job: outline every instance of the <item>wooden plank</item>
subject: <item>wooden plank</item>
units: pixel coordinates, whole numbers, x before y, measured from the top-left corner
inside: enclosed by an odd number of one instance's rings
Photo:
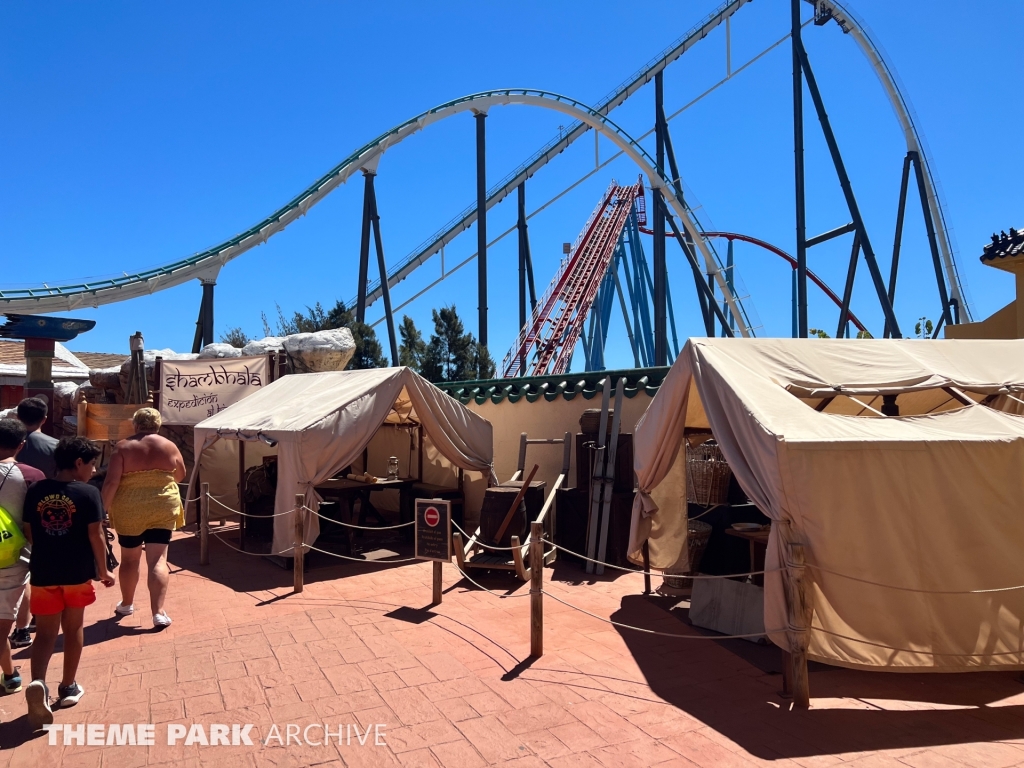
[[[531,656],[537,658],[543,656],[543,527],[541,523],[535,521],[531,527],[532,540],[530,557],[531,567]]]
[[[525,568],[523,557],[522,548],[520,544],[518,536],[512,536],[511,541],[513,563],[515,567],[515,571],[518,578],[523,581],[530,581],[530,571]]]

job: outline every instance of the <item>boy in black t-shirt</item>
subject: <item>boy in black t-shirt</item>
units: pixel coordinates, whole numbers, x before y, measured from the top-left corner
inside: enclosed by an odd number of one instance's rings
[[[114,585],[114,576],[107,570],[106,549],[101,526],[103,511],[100,493],[86,482],[95,474],[95,462],[101,452],[86,438],[74,437],[60,440],[54,454],[57,472],[54,479],[41,480],[30,488],[25,498],[23,518],[25,533],[31,546],[30,570],[31,610],[37,620],[36,639],[32,646],[31,663],[32,682],[25,688],[29,722],[36,728],[54,722],[45,677],[58,634],[62,628],[64,635],[63,675],[58,691],[57,703],[64,707],[75,705],[85,692],[75,680],[84,642],[83,625],[85,607],[96,601],[92,582],[95,578],[108,587]]]

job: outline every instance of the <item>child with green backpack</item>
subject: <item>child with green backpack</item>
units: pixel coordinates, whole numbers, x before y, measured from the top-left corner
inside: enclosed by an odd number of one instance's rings
[[[9,636],[16,619],[29,579],[29,554],[22,530],[24,501],[29,486],[46,478],[38,469],[16,461],[16,456],[25,443],[27,430],[20,420],[2,419],[0,423],[0,672],[0,690],[6,694],[18,692],[23,688],[18,668],[13,666]]]

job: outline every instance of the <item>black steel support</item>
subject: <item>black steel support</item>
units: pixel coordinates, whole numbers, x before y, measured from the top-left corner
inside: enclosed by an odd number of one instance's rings
[[[709,301],[709,305],[719,320],[726,335],[732,338],[735,334],[728,325],[726,317],[722,309],[710,294],[708,286],[700,276],[700,268],[695,256],[688,247],[674,219],[668,216],[666,220],[686,256],[691,268],[698,276],[696,283],[699,289]]]
[[[477,224],[478,246],[477,251],[478,273],[478,342],[485,347],[488,343],[487,322],[487,238],[486,227],[487,209],[486,202],[487,198],[485,154],[486,134],[485,126],[486,114],[478,112],[475,116],[476,128],[476,178],[477,200]]]
[[[372,182],[372,176],[370,176],[371,182],[369,186],[369,200],[370,214],[380,277],[381,287],[393,366],[399,366],[399,358],[391,300],[380,228],[380,219],[376,201],[375,192]]]
[[[793,69],[793,105],[796,241],[797,277],[797,316],[798,334],[800,338],[808,338],[807,285],[806,236],[804,175],[803,107],[802,103],[803,89],[800,55],[802,48],[800,12],[801,0],[791,0],[791,30]]]
[[[856,230],[856,225],[852,222],[842,226],[813,237],[806,239],[805,244],[805,248],[809,248],[840,236],[847,233],[852,232]]]
[[[796,48],[821,127],[833,161],[851,216],[856,226],[865,260],[880,303],[894,338],[902,337],[871,243],[853,191],[852,186],[808,59],[806,52],[799,39],[795,39]]]
[[[667,273],[665,239],[665,222],[666,218],[662,193],[660,189],[652,188],[653,216],[653,281],[655,365],[662,366],[667,365]],[[655,76],[655,122],[656,144],[656,164],[658,172],[664,176],[665,160],[665,132],[663,102],[663,72],[659,71]],[[698,281],[703,285],[703,280],[698,275]]]
[[[365,323],[365,313],[367,296],[368,267],[371,227],[370,200],[374,193],[373,182],[374,174],[364,169],[364,187],[363,206],[359,260],[356,314],[356,320],[361,323]]]
[[[912,160],[909,151],[904,160],[901,182],[893,249],[888,290],[889,303],[894,306],[899,261],[902,239],[907,195],[909,182],[909,173]],[[891,333],[887,322],[884,331],[883,338],[888,338]]]
[[[203,292],[202,305],[203,323],[203,346],[214,343],[214,282],[202,282]]]
[[[908,153],[913,162],[916,180],[920,196],[925,223],[942,307],[942,317],[947,324],[952,324],[949,299],[936,237],[934,223],[928,203],[921,159],[916,151],[912,151]]]
[[[192,350],[192,354],[197,354],[202,350],[203,334],[203,326],[205,303],[201,300],[196,326]]]
[[[670,132],[662,109],[662,130],[668,162],[672,178],[672,183],[677,198],[682,205],[686,206],[681,183],[681,178],[676,161]],[[698,289],[697,294],[707,335],[714,336],[714,317],[709,308],[705,297],[702,291]],[[688,233],[683,233],[692,253],[693,251],[693,243]],[[666,207],[665,216],[671,215]],[[700,279],[699,275],[695,273],[695,279]],[[666,288],[666,299],[668,299],[668,292]],[[709,280],[714,278],[709,275]]]
[[[527,321],[527,288],[526,265],[527,233],[525,193],[525,181],[518,185],[518,221],[517,225],[519,240],[519,273],[518,277],[519,301],[519,328],[521,333],[525,332]],[[521,356],[519,370],[521,376],[525,375],[526,357],[525,350]]]
[[[851,301],[860,249],[860,244],[859,235],[855,234],[852,249],[844,291],[842,305],[840,311],[838,329],[836,334],[836,338],[841,338],[845,337],[848,323],[849,309]]]

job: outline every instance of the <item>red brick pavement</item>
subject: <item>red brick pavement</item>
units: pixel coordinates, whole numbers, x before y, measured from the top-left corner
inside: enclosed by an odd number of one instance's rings
[[[520,597],[504,599],[470,588],[453,567],[445,567],[445,596],[441,606],[430,607],[430,564],[384,567],[347,564],[311,570],[303,594],[292,594],[289,571],[211,543],[213,566],[198,567],[196,540],[182,536],[171,546],[170,629],[156,633],[146,610],[119,622],[112,617],[118,590],[104,590],[85,618],[87,643],[78,679],[87,691],[78,707],[55,713],[57,724],[155,723],[155,746],[66,746],[29,733],[22,694],[0,698],[0,768],[57,764],[69,767],[158,765],[215,766],[499,766],[569,768],[653,766],[889,766],[899,768],[1024,765],[1024,686],[1010,673],[923,675],[868,673],[816,666],[811,670],[812,709],[795,713],[779,695],[778,651],[741,641],[676,640],[619,629],[547,599],[545,606],[545,655],[529,661],[529,601]],[[549,590],[601,616],[671,633],[696,634],[662,598],[642,598],[637,575],[593,579],[566,565],[545,571]],[[348,734],[349,743],[315,746],[258,742],[289,724],[365,728],[382,723],[384,747]],[[167,725],[253,724],[254,746],[166,745]],[[526,594],[527,587],[501,574],[485,580],[491,589]],[[49,667],[51,691],[56,686],[61,660],[58,654]],[[309,740],[322,741],[322,732],[314,727]],[[28,653],[15,655],[26,672]],[[142,588],[136,606],[149,602]]]

